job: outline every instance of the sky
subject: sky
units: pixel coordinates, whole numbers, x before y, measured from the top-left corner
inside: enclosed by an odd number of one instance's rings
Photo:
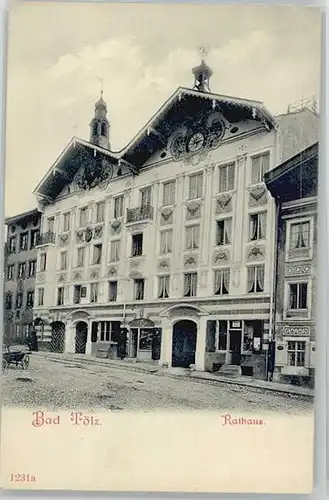
[[[89,124],[93,116],[95,101],[99,98],[102,80],[111,128],[110,132],[111,150],[116,151],[122,149],[175,90],[179,86],[192,87],[194,82],[191,69],[201,61],[196,47],[205,44],[211,48],[206,60],[214,72],[210,83],[212,92],[226,95],[263,101],[269,111],[275,114],[285,113],[289,104],[304,97],[320,96],[321,22],[319,7],[284,7],[236,5],[93,3],[20,2],[12,5],[8,25],[5,215],[11,216],[36,207],[36,201],[33,190],[74,135],[89,141]]]

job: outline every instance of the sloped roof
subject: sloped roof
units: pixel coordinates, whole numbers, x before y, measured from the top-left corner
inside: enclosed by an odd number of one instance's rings
[[[317,192],[318,172],[318,141],[279,165],[264,175],[264,180],[273,197],[282,202],[294,199],[298,199],[310,195],[314,196]]]
[[[36,187],[33,194],[41,194],[43,197],[51,199],[55,198],[62,190],[66,184],[72,182],[77,172],[81,166],[83,159],[88,162],[98,154],[111,160],[115,165],[118,161],[118,156],[114,153],[76,137],[73,137]]]
[[[74,137],[71,140],[40,182],[33,192],[41,195],[45,198],[54,199],[59,194],[66,184],[71,182],[81,165],[81,160],[85,157],[87,161],[92,157],[99,154],[105,157],[115,164],[122,160],[131,166],[132,172],[137,172],[154,153],[166,143],[174,128],[184,121],[192,123],[197,115],[208,110],[218,110],[230,124],[249,119],[257,121],[269,130],[276,126],[276,121],[261,102],[217,94],[201,92],[183,87],[179,87],[160,108],[135,137],[121,151],[115,152],[96,146],[87,141]]]
[[[5,218],[5,225],[16,224],[20,223],[26,220],[30,220],[35,217],[41,216],[41,212],[36,208],[31,210],[30,210],[16,215]]]
[[[126,147],[121,150],[118,154],[133,164],[138,168],[144,164],[169,137],[172,132],[174,127],[180,123],[183,119],[192,122],[197,114],[207,109],[220,111],[228,122],[235,123],[247,119],[252,119],[264,124],[270,129],[276,127],[276,121],[273,115],[269,113],[262,102],[223,95],[193,90],[183,87],[179,87],[160,108]]]

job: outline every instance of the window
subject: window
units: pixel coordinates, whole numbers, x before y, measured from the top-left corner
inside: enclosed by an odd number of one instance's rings
[[[60,254],[60,270],[66,270],[67,268],[67,251],[62,251]]]
[[[66,232],[70,230],[70,213],[65,213],[63,216],[63,231]]]
[[[197,273],[188,273],[184,275],[184,295],[185,297],[196,296],[197,292]]]
[[[139,256],[143,254],[143,234],[141,233],[136,234],[132,235],[132,256]]]
[[[21,293],[17,293],[16,298],[16,309],[20,309],[22,307],[23,301],[23,293],[19,292]]]
[[[44,302],[44,288],[39,288],[38,291],[38,306],[43,306]]]
[[[84,262],[85,248],[83,247],[79,247],[77,250],[77,267],[82,267],[84,266]]]
[[[220,193],[230,191],[234,189],[235,179],[235,163],[232,163],[227,165],[221,166],[219,168],[219,191]]]
[[[288,341],[288,347],[287,351],[288,357],[288,365],[297,367],[300,366],[305,366],[305,357],[306,345],[306,341]]]
[[[12,294],[11,292],[7,292],[5,298],[5,309],[7,310],[11,310],[12,308]]]
[[[7,266],[7,280],[13,280],[14,278],[14,272],[15,268],[14,264]]]
[[[199,224],[194,226],[190,226],[186,227],[186,249],[194,249],[199,248],[200,230]]]
[[[40,271],[42,272],[46,270],[46,263],[47,259],[46,258],[46,253],[42,253],[40,256]]]
[[[29,308],[33,308],[34,302],[34,292],[33,290],[29,290],[28,292],[27,290],[27,300],[26,307]]]
[[[94,303],[98,302],[98,295],[99,287],[99,283],[92,283],[90,289],[90,302]]]
[[[79,227],[85,227],[87,224],[87,207],[82,207],[79,212]]]
[[[40,232],[37,228],[37,230],[32,230],[31,232],[31,236],[30,249],[34,249],[37,246],[40,234]]]
[[[141,207],[150,206],[151,204],[151,198],[152,190],[151,186],[149,186],[140,190],[141,198]]]
[[[164,254],[171,253],[172,251],[172,247],[173,231],[171,230],[168,230],[160,232],[160,254]]]
[[[258,265],[260,266],[256,266],[248,267],[248,293],[263,292],[264,290],[264,265]]]
[[[216,221],[216,245],[227,245],[231,244],[232,230],[232,220],[233,219],[230,218]]]
[[[228,322],[225,320],[220,320],[217,322],[218,334],[218,342],[217,349],[220,351],[226,351],[227,349],[227,340]]]
[[[49,232],[53,233],[54,231],[54,217],[50,217],[47,219],[48,225],[47,223],[47,228],[48,232]]]
[[[134,300],[143,300],[144,298],[144,290],[145,280],[143,279],[135,279],[134,282]]]
[[[59,287],[57,290],[57,305],[60,306],[64,304],[64,287]]]
[[[30,278],[35,276],[36,272],[36,260],[33,260],[29,261],[28,273],[28,277]]]
[[[269,152],[258,155],[251,158],[251,163],[252,161],[251,168],[251,183],[254,184],[261,182],[263,182],[263,178],[265,173],[268,172],[269,168],[269,164],[270,156]]]
[[[117,299],[117,281],[110,281],[109,284],[109,301],[116,301]]]
[[[104,201],[96,204],[96,222],[99,223],[104,222],[105,214],[105,203]]]
[[[79,304],[81,300],[82,294],[82,289],[81,285],[74,285],[74,295],[73,300],[74,304]]]
[[[112,262],[116,262],[120,260],[120,240],[116,240],[111,242],[110,253],[110,261]]]
[[[115,198],[114,201],[114,217],[115,219],[119,218],[123,216],[123,202],[124,198],[122,194],[121,196]]]
[[[296,310],[303,309],[307,309],[307,305],[308,299],[307,301],[308,291],[308,282],[299,283],[289,284],[289,301],[288,308]]]
[[[189,179],[189,199],[192,199],[201,198],[203,194],[203,174],[202,172],[190,176]]]
[[[101,263],[102,253],[102,244],[96,244],[98,245],[94,245],[93,252],[93,259],[92,263],[93,265],[97,265]]]
[[[214,294],[217,295],[229,294],[230,276],[230,270],[228,269],[221,269],[214,272]]]
[[[14,236],[9,238],[9,252],[12,253],[16,253],[16,240],[17,242],[16,236]]]
[[[20,251],[24,251],[28,249],[28,233],[26,232],[20,234]]]
[[[175,181],[170,181],[163,184],[163,206],[171,205],[175,203]]]
[[[169,296],[170,276],[168,275],[164,276],[159,276],[158,279],[158,298],[168,298]]]
[[[116,321],[102,321],[98,322],[92,322],[92,342],[100,341],[103,342],[117,342],[120,335],[121,326],[120,322]]]
[[[23,263],[19,263],[18,270],[18,279],[23,279],[25,278],[26,268],[26,264],[25,262]]]
[[[289,245],[290,249],[310,248],[310,221],[306,221],[304,222],[294,223],[290,225],[290,232]]]
[[[265,239],[266,237],[266,212],[261,212],[263,213],[257,213],[249,215],[249,237],[250,241],[260,240],[261,239]]]

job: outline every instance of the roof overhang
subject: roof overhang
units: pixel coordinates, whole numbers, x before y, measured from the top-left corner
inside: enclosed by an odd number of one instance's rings
[[[277,126],[276,118],[267,111],[262,102],[244,99],[236,98],[224,95],[202,92],[182,87],[179,87],[133,139],[119,154],[130,161],[139,169],[161,145],[165,145],[175,126],[179,124],[183,119],[187,121],[193,122],[197,114],[208,110],[219,111],[229,123],[237,123],[246,119],[255,120],[267,130],[270,131]]]
[[[207,112],[218,111],[222,114],[226,121],[233,124],[249,119],[258,122],[264,129],[269,131],[276,127],[276,120],[266,109],[261,102],[193,90],[183,87],[179,87],[124,149],[118,152],[113,152],[94,145],[87,141],[74,137],[71,140],[40,182],[34,191],[34,195],[50,204],[58,196],[67,183],[72,182],[85,157],[86,161],[98,155],[106,157],[114,164],[124,163],[130,169],[133,174],[137,174],[139,170],[145,163],[157,150],[166,146],[167,142],[175,127],[180,125],[182,121],[193,124],[195,117]]]
[[[295,196],[300,197],[304,197],[306,192],[313,192],[317,190],[318,174],[318,141],[302,151],[276,167],[264,175],[264,180],[268,189],[274,198],[282,202],[292,198]]]
[[[5,225],[17,224],[22,223],[25,221],[30,220],[41,215],[41,212],[36,208],[26,212],[13,216],[5,218]]]
[[[57,159],[39,183],[33,192],[38,197],[50,203],[60,193],[67,183],[72,182],[77,172],[81,166],[82,160],[90,161],[99,155],[108,159],[116,165],[120,156],[105,149],[78,138],[73,137]]]

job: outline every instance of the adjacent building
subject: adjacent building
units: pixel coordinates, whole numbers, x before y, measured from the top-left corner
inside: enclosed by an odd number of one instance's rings
[[[318,143],[315,143],[266,174],[265,179],[267,187],[275,199],[277,218],[277,242],[275,302],[274,308],[275,352],[275,362],[274,379],[281,381],[289,381],[296,382],[300,381],[314,383],[315,357],[316,297],[316,263],[317,241],[317,194],[318,172]]]
[[[271,316],[274,303],[273,265],[275,258],[275,204],[264,183],[264,174],[286,159],[285,155],[293,149],[296,153],[317,140],[318,116],[308,110],[300,110],[288,116],[274,117],[261,102],[215,94],[209,88],[211,69],[203,62],[192,70],[195,78],[193,89],[179,87],[121,152],[112,152],[110,144],[110,124],[107,118],[107,108],[102,96],[95,106],[95,114],[90,125],[90,140],[72,139],[35,189],[42,216],[38,256],[34,314],[40,345],[47,349],[100,356],[115,356],[118,344],[127,357],[168,366],[187,367],[193,364],[197,370],[226,370],[262,378],[266,377]]]
[[[10,343],[23,342],[33,326],[33,317],[34,295],[36,271],[37,253],[36,247],[39,239],[40,229],[41,213],[36,209],[5,219],[6,231],[5,258],[4,261],[5,265],[4,300],[4,339]]]

